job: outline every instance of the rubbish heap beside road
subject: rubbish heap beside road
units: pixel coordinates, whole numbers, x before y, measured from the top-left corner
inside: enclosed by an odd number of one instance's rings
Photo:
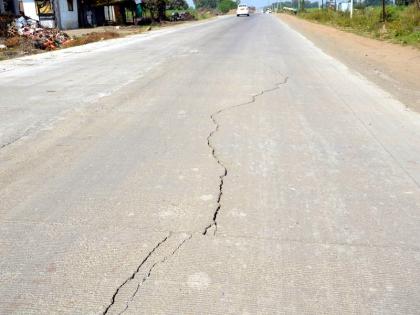
[[[9,40],[11,43],[15,42],[19,42],[21,41],[15,38],[20,37],[25,41],[29,41],[34,47],[38,49],[49,50],[53,50],[60,47],[71,38],[65,33],[57,29],[53,28],[46,28],[40,27],[38,21],[28,18],[23,17],[19,17],[13,21],[9,24],[8,33]],[[9,39],[15,39],[14,41]]]

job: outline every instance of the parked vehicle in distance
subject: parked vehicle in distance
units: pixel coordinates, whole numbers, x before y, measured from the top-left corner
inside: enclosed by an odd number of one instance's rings
[[[238,18],[239,16],[244,15],[249,16],[249,7],[245,4],[240,4],[237,9],[236,14]]]
[[[270,9],[266,9],[265,13],[268,14],[272,13],[272,10]]]

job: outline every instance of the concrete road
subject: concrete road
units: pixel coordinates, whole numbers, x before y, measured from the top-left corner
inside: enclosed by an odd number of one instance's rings
[[[0,273],[0,314],[419,314],[420,308],[420,118],[386,92],[324,53],[272,15],[254,15],[248,18],[227,17],[126,38],[0,63]]]

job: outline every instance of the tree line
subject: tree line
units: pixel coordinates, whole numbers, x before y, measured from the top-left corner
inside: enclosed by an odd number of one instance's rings
[[[144,10],[148,10],[150,13],[151,19],[155,21],[161,21],[166,19],[166,10],[187,10],[189,6],[186,0],[143,0],[142,5]],[[227,13],[229,10],[236,9],[240,1],[224,0],[193,0],[196,9],[217,10],[223,13]]]
[[[224,0],[193,0],[196,9],[217,9],[223,13],[227,13],[229,10],[236,9],[240,1]]]
[[[355,8],[362,8],[372,6],[378,6],[382,5],[382,2],[385,1],[385,5],[390,5],[394,4],[393,0],[354,0],[354,4]],[[316,8],[320,6],[326,7],[326,3],[331,3],[342,2],[337,0],[321,0],[315,2],[304,0],[304,8]],[[290,0],[286,1],[276,2],[270,4],[276,8],[291,7],[298,8],[300,1],[301,5],[303,1],[298,0]],[[420,0],[395,0],[395,4],[401,6],[405,5],[416,4],[419,9],[420,7]]]
[[[148,10],[150,13],[151,19],[158,22],[166,19],[166,10],[186,10],[189,8],[188,3],[184,0],[143,0],[142,3],[143,10]]]

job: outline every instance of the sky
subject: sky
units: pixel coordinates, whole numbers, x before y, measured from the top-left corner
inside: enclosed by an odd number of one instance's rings
[[[261,7],[268,6],[273,2],[277,2],[279,1],[275,1],[259,0],[242,0],[241,3],[246,4],[249,6],[255,6],[257,8]]]

